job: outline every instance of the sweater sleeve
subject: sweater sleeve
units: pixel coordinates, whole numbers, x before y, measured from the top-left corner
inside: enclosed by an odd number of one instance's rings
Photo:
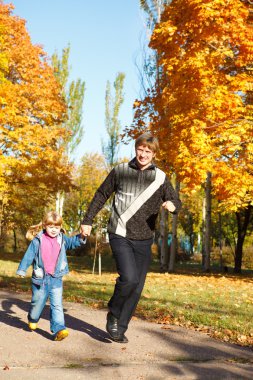
[[[93,221],[93,220],[97,214],[102,208],[113,192],[115,191],[116,187],[116,173],[114,168],[109,174],[101,185],[96,192],[93,198],[83,219],[82,224],[83,225],[92,225]]]
[[[178,197],[171,183],[167,177],[166,175],[165,181],[163,185],[163,194],[162,198],[164,202],[167,201],[171,201],[174,205],[176,208],[173,212],[173,214],[177,214],[181,208],[181,201]]]

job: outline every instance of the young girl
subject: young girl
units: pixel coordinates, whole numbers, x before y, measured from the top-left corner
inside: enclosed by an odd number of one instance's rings
[[[50,328],[55,340],[59,341],[67,337],[69,333],[65,326],[62,299],[63,288],[62,277],[69,272],[67,260],[66,251],[76,248],[87,242],[83,239],[81,235],[76,235],[72,237],[68,237],[61,231],[62,223],[62,217],[55,212],[51,211],[44,216],[43,222],[38,225],[31,227],[28,232],[27,237],[32,236],[38,227],[44,228],[32,240],[23,258],[20,263],[17,271],[17,275],[24,277],[29,266],[33,264],[32,281],[32,296],[30,308],[28,315],[28,325],[31,330],[35,330],[47,300],[49,296],[50,302]]]

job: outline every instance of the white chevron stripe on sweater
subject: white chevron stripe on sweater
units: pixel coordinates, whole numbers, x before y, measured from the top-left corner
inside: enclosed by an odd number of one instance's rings
[[[154,181],[138,196],[128,208],[119,218],[115,234],[126,237],[126,224],[128,221],[142,206],[158,189],[164,182],[165,180],[165,176],[166,176],[164,172],[158,168],[156,168],[156,176]]]

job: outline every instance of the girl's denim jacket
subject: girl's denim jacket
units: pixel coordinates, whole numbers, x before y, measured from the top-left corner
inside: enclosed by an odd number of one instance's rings
[[[41,231],[31,242],[28,247],[27,251],[25,253],[23,258],[20,263],[17,271],[17,275],[24,276],[26,275],[26,272],[30,265],[34,266],[33,267],[32,278],[32,282],[38,285],[42,284],[45,277],[45,272],[44,265],[42,260],[41,251],[41,241],[42,235],[45,231]],[[59,278],[68,273],[69,273],[66,251],[74,249],[86,243],[86,240],[83,240],[80,234],[72,237],[68,237],[62,233],[57,236],[57,240],[60,245],[60,252],[57,261],[56,267],[54,272],[53,277]]]

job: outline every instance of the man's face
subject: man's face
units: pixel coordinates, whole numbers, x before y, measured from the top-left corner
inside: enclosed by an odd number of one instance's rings
[[[136,158],[139,168],[142,170],[146,169],[151,164],[154,157],[155,157],[155,153],[145,145],[139,145],[136,149]]]

